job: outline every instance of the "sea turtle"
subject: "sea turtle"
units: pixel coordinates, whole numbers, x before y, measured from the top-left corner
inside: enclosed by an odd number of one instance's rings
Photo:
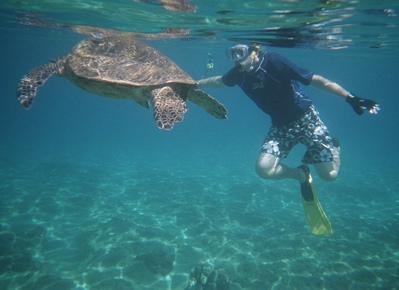
[[[26,108],[30,107],[39,87],[44,84],[52,75],[62,76],[68,79],[78,86],[92,93],[122,99],[131,99],[146,108],[152,107],[155,120],[159,129],[171,130],[176,122],[182,121],[184,114],[187,110],[186,103],[187,99],[198,105],[210,114],[219,119],[225,119],[227,112],[225,107],[212,97],[197,87],[194,80],[171,60],[156,49],[144,43],[138,39],[136,34],[83,26],[74,26],[73,30],[90,36],[89,38],[78,43],[71,53],[34,69],[24,76],[18,84],[17,93],[17,98],[20,104]]]

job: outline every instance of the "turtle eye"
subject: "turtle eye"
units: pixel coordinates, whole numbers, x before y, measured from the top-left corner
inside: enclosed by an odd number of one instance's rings
[[[94,32],[90,33],[90,36],[94,39],[100,39],[104,37],[103,33],[97,32]]]

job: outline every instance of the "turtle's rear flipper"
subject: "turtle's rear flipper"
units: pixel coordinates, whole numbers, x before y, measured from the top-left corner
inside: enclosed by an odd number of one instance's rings
[[[157,127],[164,130],[169,130],[173,129],[174,124],[183,120],[184,115],[187,111],[186,102],[176,94],[176,93],[169,85],[164,87],[158,88],[151,91],[152,97],[150,100],[150,104],[153,108],[153,112]]]
[[[18,84],[17,91],[17,99],[20,104],[25,108],[29,108],[31,105],[39,87],[45,84],[45,83],[52,75],[61,73],[63,68],[63,63],[61,59],[55,61],[35,68],[23,77]]]
[[[188,95],[188,99],[197,105],[201,107],[210,114],[216,118],[221,119],[226,119],[227,117],[227,109],[220,103],[214,98],[212,97],[202,90],[198,88],[193,88],[189,90]]]

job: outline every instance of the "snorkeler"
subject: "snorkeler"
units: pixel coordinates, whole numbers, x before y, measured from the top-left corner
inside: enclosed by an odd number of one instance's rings
[[[343,98],[359,116],[364,113],[377,114],[380,108],[375,101],[358,97],[352,94],[338,84],[310,71],[299,67],[282,56],[276,53],[267,51],[260,46],[254,45],[238,44],[228,49],[227,54],[230,60],[234,62],[234,67],[222,76],[216,76],[199,80],[198,85],[221,87],[238,85],[244,92],[260,109],[271,117],[272,125],[261,147],[261,152],[256,163],[256,171],[259,176],[266,179],[294,179],[299,181],[306,217],[312,232],[317,235],[326,235],[332,232],[331,225],[318,200],[312,183],[312,179],[308,165],[313,165],[321,179],[332,181],[337,177],[340,166],[340,148],[337,140],[331,136],[326,126],[320,118],[317,110],[311,100],[303,94],[299,84],[315,86]],[[303,164],[295,168],[289,167],[281,162],[289,153],[293,147],[300,143],[305,145],[307,149],[302,160]]]

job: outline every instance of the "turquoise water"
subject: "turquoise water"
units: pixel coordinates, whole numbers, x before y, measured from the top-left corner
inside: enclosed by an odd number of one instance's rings
[[[235,290],[298,289],[399,289],[399,199],[398,106],[397,85],[399,81],[398,1],[305,1],[235,1],[192,1],[195,11],[172,11],[154,1],[8,1],[0,3],[0,24],[2,94],[0,108],[0,289],[125,289],[178,290],[187,288],[190,271],[204,262],[229,279],[229,289]],[[54,77],[42,87],[32,108],[24,111],[15,100],[16,83],[31,68],[68,53],[84,37],[65,29],[53,29],[22,24],[20,18],[27,15],[54,23],[89,25],[135,32],[156,33],[170,27],[188,29],[191,33],[182,38],[146,41],[172,59],[195,79],[226,72],[231,66],[225,56],[225,49],[237,41],[257,41],[303,66],[336,81],[357,94],[381,102],[382,110],[378,116],[356,116],[345,102],[316,89],[305,87],[332,133],[339,138],[342,148],[342,167],[339,179],[329,184],[314,176],[320,199],[333,225],[334,233],[328,237],[318,237],[311,235],[305,222],[297,183],[293,181],[265,181],[255,175],[254,163],[271,121],[236,88],[206,89],[229,109],[228,120],[216,120],[191,103],[184,120],[168,133],[155,128],[151,112],[128,100],[116,100],[93,95],[78,88],[66,79]],[[294,167],[298,164],[304,148],[298,146],[286,161]],[[211,57],[214,63],[213,69],[207,69],[206,64]]]

